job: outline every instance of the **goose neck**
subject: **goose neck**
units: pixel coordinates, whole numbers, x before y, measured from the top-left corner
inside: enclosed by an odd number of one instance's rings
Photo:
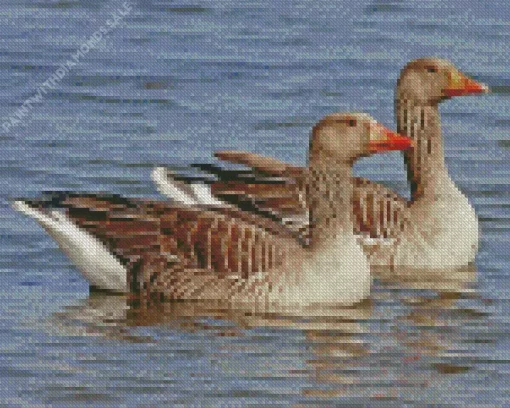
[[[401,92],[396,102],[397,124],[397,131],[410,137],[414,142],[414,148],[404,152],[404,158],[407,168],[408,179],[411,187],[411,196],[412,202],[427,197],[433,197],[436,192],[438,185],[442,183],[448,175],[444,157],[444,152],[441,128],[440,116],[437,104],[428,105],[418,103]]]
[[[311,161],[309,168],[307,183],[307,195],[309,203],[310,213],[311,237],[312,247],[318,245],[323,246],[324,242],[333,241],[342,236],[348,234],[352,235],[353,227],[353,223],[351,211],[353,190],[352,181],[352,167],[350,163],[338,162],[326,159],[316,161]]]

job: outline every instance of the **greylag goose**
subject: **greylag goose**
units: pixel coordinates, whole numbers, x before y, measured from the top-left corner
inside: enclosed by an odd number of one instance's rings
[[[278,222],[233,208],[206,209],[197,207],[179,207],[163,202],[74,194],[57,195],[48,200],[16,201],[13,207],[37,220],[50,234],[92,284],[103,289],[122,291],[138,291],[167,299],[224,300],[247,302],[268,302],[272,304],[308,304],[318,302],[353,304],[368,296],[371,282],[368,262],[353,233],[353,221],[351,211],[352,189],[352,164],[358,157],[385,150],[401,150],[409,147],[412,140],[389,131],[364,114],[332,114],[322,119],[313,129],[310,145],[308,171],[306,176],[310,213],[310,238],[307,245]],[[59,213],[47,207],[67,208],[66,213]]]
[[[364,247],[372,265],[425,269],[441,269],[465,266],[474,260],[478,246],[478,221],[474,211],[467,199],[450,178],[445,164],[438,106],[443,101],[451,97],[487,92],[488,88],[463,74],[448,61],[435,58],[422,58],[408,63],[403,69],[397,84],[396,99],[397,132],[411,136],[416,147],[403,153],[411,186],[411,200],[407,201],[388,188],[361,178],[355,178],[353,208],[355,233],[362,237]],[[284,182],[259,183],[235,177],[213,183],[208,193],[202,184],[200,197],[205,197],[203,203],[218,204],[218,199],[239,203],[253,202],[256,207],[270,212],[306,231],[307,213],[303,198],[303,169],[269,158],[246,152],[225,151],[215,153],[218,158],[252,167],[258,175],[284,177]],[[162,193],[179,200],[168,188],[175,183],[172,175],[158,167],[153,173],[153,178]],[[185,199],[190,205],[194,198],[186,195]]]

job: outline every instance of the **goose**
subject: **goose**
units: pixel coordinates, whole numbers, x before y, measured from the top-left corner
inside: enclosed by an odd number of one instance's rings
[[[320,303],[355,304],[369,295],[371,282],[369,264],[353,233],[353,218],[351,212],[352,188],[352,164],[359,157],[382,151],[407,149],[411,144],[411,139],[389,131],[366,114],[339,113],[326,116],[315,125],[312,131],[306,180],[310,212],[310,237],[306,243],[279,223],[235,208],[223,207],[176,206],[167,202],[81,194],[57,194],[45,200],[18,200],[13,203],[15,209],[35,219],[45,228],[93,286],[115,291],[141,293],[145,296],[174,300],[228,300],[240,302],[287,305]],[[56,211],[55,207],[67,209],[64,213]]]
[[[362,178],[354,178],[353,210],[355,231],[360,237],[371,264],[376,266],[414,270],[433,269],[437,270],[463,267],[473,262],[478,249],[478,219],[468,200],[451,179],[445,163],[440,123],[439,104],[452,97],[489,92],[488,87],[470,78],[461,72],[449,61],[436,58],[421,58],[410,62],[403,68],[397,83],[395,103],[398,132],[412,138],[416,147],[403,152],[411,189],[411,200],[407,200],[386,187]],[[284,182],[258,183],[252,179],[247,181],[228,173],[227,177],[208,186],[201,185],[202,194],[214,206],[219,199],[237,203],[251,201],[257,207],[277,214],[292,227],[306,231],[308,222],[306,204],[303,198],[303,168],[244,151],[220,151],[215,154],[219,159],[249,166],[259,175],[284,178]],[[176,200],[176,196],[168,193],[168,185],[175,185],[175,177],[164,168],[155,168],[152,176],[160,192]],[[193,199],[187,196],[187,200],[190,205]]]

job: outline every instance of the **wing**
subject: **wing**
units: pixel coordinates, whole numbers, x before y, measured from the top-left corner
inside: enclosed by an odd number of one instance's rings
[[[304,179],[305,169],[280,162],[274,159],[269,159],[255,154],[244,152],[223,151],[216,153],[216,157],[230,162],[243,164],[251,167],[251,174],[244,171],[237,174],[233,172],[224,173],[220,171],[215,173],[218,180],[210,185],[212,194],[223,201],[234,204],[246,209],[251,207],[278,218],[293,230],[300,231],[305,236],[307,235],[308,215],[304,193]],[[353,212],[354,216],[355,232],[368,240],[374,239],[397,238],[402,230],[408,215],[408,202],[388,187],[363,178],[354,178]]]
[[[280,224],[265,217],[247,213],[235,208],[225,208],[210,210],[194,207],[174,206],[166,202],[146,200],[127,199],[112,195],[105,195],[60,193],[48,199],[30,202],[31,206],[64,208],[68,217],[77,225],[97,238],[113,253],[126,264],[140,258],[166,262],[183,270],[204,271],[214,272],[216,277],[235,276],[246,278],[254,273],[267,271],[275,268],[283,262],[286,244],[297,245],[296,237]]]
[[[298,177],[302,175],[304,170],[302,167],[290,165],[273,158],[270,158],[249,152],[239,151],[217,151],[214,155],[221,160],[230,162],[231,163],[242,164],[258,172],[273,176],[289,176]]]

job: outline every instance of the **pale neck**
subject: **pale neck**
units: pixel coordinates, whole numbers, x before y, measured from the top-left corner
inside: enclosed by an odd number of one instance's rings
[[[310,211],[310,229],[311,247],[323,246],[325,242],[333,242],[339,235],[352,234],[353,229],[352,208],[352,197],[353,193],[352,178],[352,167],[350,163],[337,162],[331,159],[314,157],[310,159],[307,180],[307,198]]]
[[[397,131],[410,137],[414,142],[414,148],[403,152],[407,169],[407,173],[411,189],[411,200],[415,201],[423,198],[434,197],[437,187],[448,175],[445,163],[439,110],[437,104],[431,105],[420,104],[410,97],[406,97],[404,92],[400,92],[397,96],[396,103]]]

